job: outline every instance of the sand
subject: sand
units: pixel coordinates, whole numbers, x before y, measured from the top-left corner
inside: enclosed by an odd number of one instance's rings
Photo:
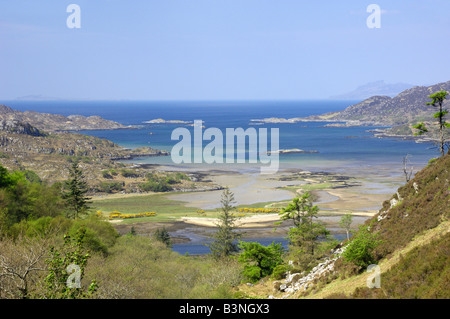
[[[311,191],[318,199],[315,203],[320,207],[319,215],[340,215],[350,212],[355,216],[370,217],[374,216],[382,206],[382,203],[390,198],[402,181],[396,176],[386,175],[386,171],[373,170],[369,177],[364,174],[351,176],[358,182],[356,186],[315,190]],[[301,191],[300,186],[306,183],[317,183],[321,181],[319,177],[308,176],[302,180],[281,181],[272,176],[256,174],[240,174],[236,172],[222,172],[212,172],[208,177],[217,184],[224,186],[228,186],[233,193],[236,201],[234,205],[248,205],[256,203],[265,203],[273,201],[283,201],[286,206],[296,195],[295,190],[298,185],[300,187],[296,190]],[[169,199],[184,201],[186,206],[197,207],[204,209],[220,208],[219,201],[222,191],[213,191],[209,192],[167,195]],[[258,215],[242,218],[237,222],[237,226],[249,228],[266,226],[280,220],[278,213],[268,215]],[[211,227],[217,224],[217,219],[197,217],[183,217],[183,222],[195,225]],[[287,170],[279,173],[276,177],[289,176],[296,171]],[[290,186],[292,190],[279,189],[284,186]]]

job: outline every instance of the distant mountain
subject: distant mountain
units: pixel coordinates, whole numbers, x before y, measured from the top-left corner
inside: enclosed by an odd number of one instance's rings
[[[373,82],[360,86],[353,91],[348,93],[343,94],[330,97],[332,99],[360,100],[366,99],[376,95],[393,97],[405,90],[409,89],[413,87],[413,85],[404,83],[388,84],[381,80]]]

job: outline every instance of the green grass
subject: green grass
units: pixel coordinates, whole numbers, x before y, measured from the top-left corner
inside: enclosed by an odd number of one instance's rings
[[[148,195],[141,195],[128,197],[109,199],[97,199],[93,201],[92,208],[96,211],[101,211],[107,214],[113,211],[117,211],[123,214],[133,214],[149,212],[154,212],[158,215],[151,217],[147,217],[126,219],[121,223],[133,223],[147,221],[161,222],[162,221],[171,221],[183,217],[197,217],[214,218],[218,216],[220,209],[205,209],[205,213],[204,217],[196,212],[201,208],[193,207],[186,207],[184,202],[168,199],[166,194],[150,194]],[[239,205],[235,208],[278,208],[286,206],[287,201],[275,202],[264,202],[245,205]],[[250,216],[255,214],[250,213],[246,213],[245,216]]]
[[[118,198],[97,200],[93,202],[92,207],[95,209],[106,213],[114,211],[118,211],[123,214],[132,214],[148,212],[155,212],[158,214],[153,217],[147,217],[124,220],[124,222],[129,223],[145,221],[167,221],[186,216],[199,216],[196,212],[198,208],[192,207],[187,207],[182,204],[184,202],[167,199],[165,194],[149,194],[149,195]]]
[[[330,183],[315,183],[313,184],[307,184],[292,186],[281,187],[281,189],[289,190],[295,193],[299,189],[301,189],[305,191],[310,191],[327,189],[331,188],[336,184]]]

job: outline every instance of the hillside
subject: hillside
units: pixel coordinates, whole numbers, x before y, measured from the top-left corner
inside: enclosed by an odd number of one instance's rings
[[[432,107],[425,104],[431,100],[427,97],[433,93],[443,90],[450,91],[450,81],[449,81],[430,86],[417,86],[404,91],[392,98],[388,96],[374,96],[354,105],[348,107],[342,111],[310,117],[316,119],[325,119],[328,121],[357,121],[363,124],[368,124],[384,126],[393,126],[411,123],[415,123],[419,121],[428,121],[433,120],[433,114],[437,111]],[[448,99],[445,105],[448,109],[450,103]]]
[[[86,130],[109,129],[119,129],[128,128],[126,126],[116,122],[104,119],[98,116],[91,116],[87,117],[79,115],[74,115],[64,116],[55,114],[41,113],[33,111],[29,111],[21,112],[4,105],[0,105],[0,120],[7,121],[17,121],[23,123],[27,123],[33,126],[39,130],[48,131],[73,131]]]
[[[348,242],[344,241],[313,269],[308,274],[289,274],[283,282],[269,280],[258,284],[251,288],[241,286],[241,291],[250,296],[266,297],[270,294],[275,298],[443,298],[449,298],[450,276],[450,154],[432,161],[410,181],[399,189],[389,200],[385,201],[379,212],[365,223],[371,233],[376,235],[381,242],[374,250],[373,255],[376,263],[380,266],[381,276],[381,288],[367,288],[367,279],[370,274],[363,269],[345,261],[341,253],[353,239],[357,237],[357,232]]]

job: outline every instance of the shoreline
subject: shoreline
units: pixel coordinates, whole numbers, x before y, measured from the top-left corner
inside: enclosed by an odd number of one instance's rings
[[[319,220],[323,220],[338,234],[341,230],[338,223],[341,216],[350,211],[359,224],[377,214],[384,201],[391,197],[402,183],[402,176],[391,174],[398,167],[390,166],[381,168],[377,167],[366,168],[356,167],[352,170],[347,170],[343,173],[332,168],[315,172],[292,168],[281,170],[274,176],[266,176],[255,173],[247,174],[234,170],[214,169],[188,170],[189,173],[198,173],[220,185],[229,187],[235,195],[236,202],[235,206],[253,205],[255,208],[259,202],[264,208],[273,207],[284,207],[306,186],[313,188],[311,192],[315,197],[314,204],[319,206]],[[183,216],[170,221],[147,221],[123,224],[119,222],[112,224],[121,233],[127,233],[133,226],[137,233],[148,236],[158,228],[165,227],[169,232],[174,243],[195,244],[198,238],[203,238],[214,230],[218,219],[213,217]],[[192,207],[193,213],[197,209],[220,209],[219,203],[222,190],[211,190],[211,191],[180,193],[168,193],[114,194],[93,200],[142,196],[150,196],[157,194],[171,200],[179,201],[185,207]],[[274,233],[274,223],[281,220],[278,214],[266,214],[242,217],[237,220],[236,224],[238,232],[246,230],[246,238],[283,237],[288,233],[287,221],[283,221]],[[161,165],[152,167],[163,170],[171,169],[171,167]],[[333,181],[330,187],[318,187],[323,185],[328,186],[327,181]]]

